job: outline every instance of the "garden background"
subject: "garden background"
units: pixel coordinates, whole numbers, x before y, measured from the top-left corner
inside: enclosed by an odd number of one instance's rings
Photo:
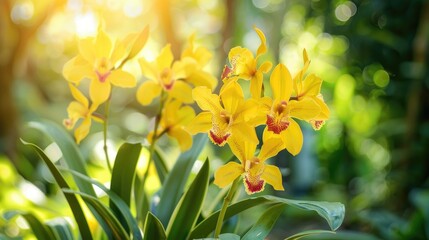
[[[152,60],[166,43],[171,43],[173,53],[178,57],[188,37],[193,33],[197,43],[210,49],[214,54],[208,70],[216,76],[220,76],[230,48],[239,45],[256,50],[260,42],[252,26],[262,29],[267,38],[268,52],[262,58],[286,64],[294,75],[302,65],[302,51],[305,47],[311,59],[310,71],[323,78],[322,93],[331,110],[331,116],[322,129],[316,132],[308,126],[302,126],[305,140],[302,152],[295,158],[285,151],[277,156],[276,162],[285,169],[284,183],[285,191],[272,193],[283,197],[341,202],[346,205],[346,217],[337,237],[364,239],[429,239],[429,49],[429,2],[424,0],[356,1],[332,0],[291,1],[271,0],[193,0],[125,1],[103,0],[1,0],[0,5],[0,213],[12,209],[31,211],[47,219],[70,214],[65,201],[60,195],[51,175],[35,153],[20,142],[19,138],[46,146],[50,142],[28,127],[29,122],[47,118],[60,124],[67,115],[66,108],[72,98],[62,74],[63,65],[77,53],[77,37],[94,36],[100,26],[113,37],[122,37],[131,32],[138,32],[148,25],[150,29],[150,38],[139,55]],[[151,119],[141,113],[154,111],[151,106],[143,107],[137,103],[133,91],[128,89],[115,89],[109,129],[109,148],[113,154],[124,140],[140,141],[150,131]],[[90,136],[79,145],[88,163],[89,174],[103,183],[107,172],[104,164],[102,126],[94,126]],[[282,214],[271,235],[271,239],[301,230],[326,227],[326,223],[310,214],[288,209]],[[8,221],[0,217],[0,238],[32,235],[27,226],[17,221]],[[227,150],[208,145],[207,150],[214,158],[213,168],[219,167],[232,154]],[[160,142],[172,159],[178,154],[177,143],[166,138]],[[141,84],[141,74],[137,65],[127,65],[127,70],[134,73]],[[155,191],[160,185],[154,175],[147,186]],[[45,150],[60,158],[54,144]],[[143,167],[146,162],[143,158],[139,163]]]

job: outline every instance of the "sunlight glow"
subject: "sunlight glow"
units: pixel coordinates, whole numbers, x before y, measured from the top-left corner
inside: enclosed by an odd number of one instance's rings
[[[82,14],[77,15],[74,19],[76,31],[76,34],[80,37],[84,37],[93,36],[97,33],[98,23],[96,16],[91,12],[87,12]]]
[[[31,1],[28,1],[20,3],[14,5],[11,11],[11,18],[14,23],[20,23],[31,19],[34,13],[34,7],[32,2]]]
[[[28,182],[24,182],[24,181],[19,184],[19,188],[23,195],[29,200],[34,203],[39,205],[43,204],[46,199],[46,198],[43,192],[38,188],[32,184]]]
[[[349,20],[352,16],[354,16],[357,10],[357,8],[355,4],[352,2],[348,1],[344,3],[339,5],[335,10],[335,15],[337,19],[343,22],[345,22]]]
[[[129,0],[131,1],[126,1],[123,7],[123,11],[125,15],[131,18],[134,18],[140,15],[143,11],[143,1],[139,0]]]

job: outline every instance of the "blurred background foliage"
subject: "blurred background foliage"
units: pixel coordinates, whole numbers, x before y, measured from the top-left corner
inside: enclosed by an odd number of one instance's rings
[[[304,127],[305,144],[302,152],[294,158],[283,152],[275,159],[285,170],[285,192],[276,194],[289,197],[342,202],[346,205],[346,219],[337,237],[345,239],[364,239],[429,239],[429,49],[429,0],[356,0],[352,1],[338,0],[285,1],[279,0],[160,0],[156,1],[140,0],[1,0],[0,8],[0,212],[10,209],[24,209],[33,211],[42,218],[49,219],[70,214],[61,195],[46,170],[33,153],[18,143],[19,137],[47,147],[55,160],[61,157],[54,145],[26,128],[28,122],[46,117],[60,124],[66,116],[66,107],[72,98],[61,74],[63,64],[77,53],[77,38],[94,35],[99,27],[103,27],[111,36],[122,39],[127,33],[139,31],[149,24],[151,30],[150,39],[139,56],[152,60],[167,42],[171,42],[174,54],[177,58],[191,33],[196,33],[197,43],[209,48],[214,54],[209,69],[215,76],[219,76],[230,48],[239,45],[255,50],[260,43],[251,26],[255,25],[263,30],[267,37],[269,51],[262,58],[285,63],[294,74],[302,67],[302,50],[306,47],[311,60],[310,71],[320,76],[324,81],[322,92],[331,110],[331,117],[319,133]],[[134,90],[114,89],[109,135],[110,149],[114,155],[116,147],[125,140],[142,141],[151,127],[151,106],[143,108],[135,102]],[[80,146],[87,159],[91,175],[102,181],[107,172],[103,162],[101,126],[95,126],[90,136]],[[273,233],[273,240],[277,233],[294,233],[324,224],[300,212],[286,210]],[[10,223],[0,217],[0,239],[24,236],[30,231],[20,218]],[[212,147],[214,169],[231,156],[227,150]],[[165,138],[162,147],[170,155],[176,155],[179,151]],[[128,64],[126,68],[142,80],[138,65]],[[149,185],[155,190],[159,184],[155,176]],[[145,153],[140,164],[145,165]]]

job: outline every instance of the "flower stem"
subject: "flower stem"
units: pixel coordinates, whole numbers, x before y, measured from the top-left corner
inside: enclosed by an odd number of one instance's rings
[[[222,228],[223,222],[227,208],[231,201],[233,197],[240,182],[241,178],[242,177],[239,177],[235,179],[230,188],[227,195],[224,199],[221,210],[220,211],[216,226],[214,236],[215,239],[219,237],[220,233]]]
[[[108,120],[110,104],[110,99],[106,101],[105,108],[105,118],[103,124],[103,144],[104,142],[103,148],[105,155],[106,160],[109,171],[112,173],[112,167],[110,163],[108,152],[107,141],[107,132]]]

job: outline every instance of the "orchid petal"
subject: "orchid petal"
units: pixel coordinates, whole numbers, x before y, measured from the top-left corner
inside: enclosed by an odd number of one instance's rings
[[[126,88],[131,88],[136,86],[136,81],[135,77],[131,74],[120,69],[117,70],[113,71],[112,71],[107,80],[108,81],[112,84],[119,87]]]
[[[244,172],[244,171],[243,167],[239,164],[235,162],[230,162],[222,166],[216,170],[215,175],[214,184],[215,184],[221,188],[223,188],[229,185],[230,184]]]
[[[157,83],[149,80],[150,81],[146,81],[141,84],[136,93],[138,102],[143,105],[149,105],[153,100],[155,98],[160,95],[162,90],[161,86]]]
[[[274,69],[272,73],[271,72],[270,82],[274,98],[274,99],[288,101],[292,92],[292,86],[293,88],[291,76],[288,69],[282,64],[278,64]]]

